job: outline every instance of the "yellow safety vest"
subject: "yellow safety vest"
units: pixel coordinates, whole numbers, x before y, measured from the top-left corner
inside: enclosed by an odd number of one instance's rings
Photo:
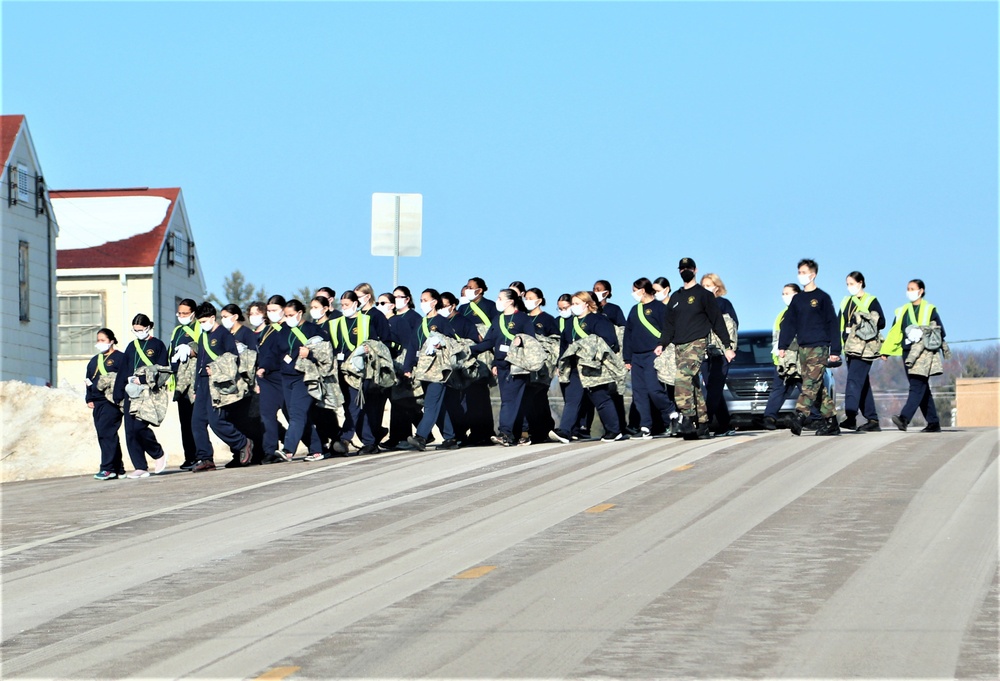
[[[875,296],[865,292],[862,297],[855,303],[857,309],[864,313],[868,313],[872,303],[876,300]],[[841,313],[840,318],[840,330],[842,334],[845,329],[845,315],[843,314],[851,300],[855,296],[847,295],[841,302],[840,309]]]
[[[658,339],[662,338],[662,333],[652,325],[646,317],[644,308],[642,303],[637,304],[638,316],[641,322],[654,337]]]
[[[905,317],[911,321],[909,325],[926,326],[930,324],[931,317],[936,307],[922,299],[918,306],[918,312],[914,315],[912,303],[896,309],[894,322],[880,350],[881,355],[896,356],[901,356],[904,333],[903,321]]]
[[[356,329],[358,329],[358,344],[362,343],[369,338],[371,319],[367,314],[359,314]],[[344,342],[348,349],[353,352],[358,345],[351,342],[347,328],[347,318],[342,316],[336,319],[337,327]]]

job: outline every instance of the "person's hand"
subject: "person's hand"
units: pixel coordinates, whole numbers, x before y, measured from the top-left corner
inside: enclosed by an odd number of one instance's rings
[[[830,355],[829,357],[829,361],[831,364],[835,364],[839,362],[841,358],[840,357],[839,355]]]
[[[137,376],[133,376],[129,378],[129,382],[133,384],[139,385],[140,381],[138,377]]]
[[[257,394],[260,394],[260,389],[259,385],[255,384],[254,388],[254,392]]]
[[[661,355],[663,351],[663,347],[661,346],[657,346],[654,348],[654,352],[655,356],[659,356]]]
[[[265,373],[265,369],[261,368],[260,368],[256,371],[256,375],[259,377],[263,377]],[[256,392],[259,392],[259,388],[258,391]]]
[[[632,366],[631,363],[625,363],[624,365],[626,369],[626,370],[631,371]]]
[[[412,373],[410,372],[404,372],[404,377],[409,378],[407,379],[412,378]]]
[[[785,357],[785,353],[786,351],[782,349],[779,349],[778,351],[778,355],[780,358],[784,358]]]
[[[95,403],[93,402],[88,402],[87,405],[90,409],[94,409],[95,407]]]
[[[511,344],[512,347],[517,347],[521,345],[521,338],[519,337],[515,337]]]
[[[880,356],[882,361],[886,361],[888,358],[888,356],[886,355],[882,355]]]
[[[495,378],[498,374],[498,370],[496,366],[492,367],[492,374]]]
[[[734,350],[728,349],[726,350],[725,350],[724,354],[728,362],[732,362],[737,354],[733,351]]]
[[[307,358],[309,354],[309,350],[305,346],[301,346],[298,353],[299,358]]]
[[[210,377],[212,374],[212,368],[209,364],[209,366],[206,366],[206,372]]]

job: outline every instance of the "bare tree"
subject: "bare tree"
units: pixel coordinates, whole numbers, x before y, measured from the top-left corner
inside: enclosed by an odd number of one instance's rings
[[[266,299],[266,294],[263,287],[256,287],[246,280],[245,276],[239,270],[235,270],[223,280],[223,294],[221,298],[211,293],[208,299],[220,308],[227,304],[236,304],[246,314],[250,302]]]

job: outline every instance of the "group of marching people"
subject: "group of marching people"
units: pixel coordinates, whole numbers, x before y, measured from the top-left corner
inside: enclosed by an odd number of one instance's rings
[[[275,295],[246,307],[180,300],[176,325],[166,343],[153,335],[153,322],[143,313],[132,318],[133,339],[120,350],[110,328],[97,332],[97,353],[87,367],[86,399],[93,412],[102,458],[97,479],[139,478],[164,472],[168,458],[151,429],[163,421],[169,401],[176,402],[184,452],[183,470],[201,472],[216,469],[209,428],[233,453],[226,467],[291,461],[301,443],[307,450],[306,461],[400,449],[425,450],[440,434],[439,450],[490,444],[506,446],[589,439],[595,413],[602,423],[604,442],[672,434],[695,439],[731,432],[723,392],[728,366],[735,356],[739,321],[720,277],[710,273],[697,280],[694,260],[684,257],[677,268],[683,285],[675,292],[666,278],[638,278],[632,285],[633,305],[627,315],[612,301],[611,283],[599,279],[590,290],[561,294],[551,315],[543,292],[515,281],[489,299],[485,280],[470,278],[459,295],[427,287],[415,298],[405,285],[378,296],[367,282],[340,294],[325,286],[308,302]],[[863,291],[864,281],[856,271],[847,280],[860,280],[860,293],[841,304],[841,326],[832,338],[828,299],[789,307],[776,324],[775,361],[788,366],[797,352],[799,373],[787,372],[780,382],[782,392],[799,379],[803,392],[790,426],[797,435],[814,401],[828,421],[833,405],[814,369],[828,365],[860,327],[859,316],[875,312],[877,330],[885,327],[878,304]],[[849,371],[859,399],[848,397],[847,420],[852,423],[859,409],[871,422],[871,393],[866,370]],[[894,342],[907,354],[918,340],[912,332],[893,335],[905,314],[898,313],[883,354],[896,354]],[[922,302],[923,284],[917,280],[921,296],[908,313],[922,324],[941,326],[936,310]],[[557,424],[548,400],[552,380],[558,379],[565,404]],[[917,407],[934,412],[926,380],[913,386]],[[134,470],[126,474],[117,432],[124,421],[126,447]],[[628,413],[623,400],[626,374],[631,373],[632,402]],[[501,410],[494,426],[491,389],[498,388]],[[893,421],[904,430],[915,410],[908,407]],[[805,288],[813,301],[821,297],[811,279]],[[386,403],[391,401],[388,429],[383,426]]]

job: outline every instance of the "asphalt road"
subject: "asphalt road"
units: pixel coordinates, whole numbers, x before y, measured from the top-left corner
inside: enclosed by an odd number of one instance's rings
[[[102,483],[83,477],[9,484],[2,486],[2,678],[318,678],[727,677],[998,678],[998,430],[976,429],[932,434],[889,432],[826,438],[777,431],[691,443],[671,439],[379,455]]]

